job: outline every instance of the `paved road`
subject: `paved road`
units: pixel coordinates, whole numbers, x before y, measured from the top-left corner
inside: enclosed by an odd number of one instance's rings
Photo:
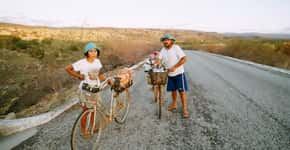
[[[179,113],[172,113],[164,111],[165,116],[162,120],[158,120],[155,114],[154,104],[152,102],[152,94],[144,80],[144,74],[142,70],[137,72],[135,78],[135,84],[132,89],[133,95],[133,100],[130,114],[125,125],[118,125],[114,123],[104,131],[104,135],[101,140],[101,149],[109,150],[114,149],[128,149],[132,150],[139,149],[145,149],[149,150],[162,149],[174,150],[179,149],[259,149],[281,149],[290,150],[290,78],[284,77],[243,64],[207,54],[207,53],[187,51],[188,60],[185,67],[190,89],[188,93],[189,109],[191,116],[189,119],[181,119],[181,105],[179,104]],[[69,149],[69,141],[72,125],[77,116],[80,111],[78,107],[74,107],[52,121],[40,127],[39,131],[36,135],[14,149],[28,149],[41,150],[50,149],[65,150]],[[170,95],[167,93],[165,105],[168,105],[170,101]]]

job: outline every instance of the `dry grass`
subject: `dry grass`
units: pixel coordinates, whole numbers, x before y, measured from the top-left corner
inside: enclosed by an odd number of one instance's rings
[[[286,69],[290,69],[290,41],[284,40],[267,40],[256,38],[258,39],[232,39],[227,41],[227,46],[222,50],[217,53],[241,59],[248,60],[259,63]]]
[[[72,78],[64,71],[64,67],[84,57],[82,53],[82,49],[85,43],[89,41],[94,41],[103,48],[100,58],[106,71],[122,66],[130,65],[142,59],[151,51],[160,49],[161,45],[159,41],[160,36],[166,33],[170,33],[176,36],[178,43],[185,49],[201,49],[211,52],[249,60],[260,63],[289,69],[290,45],[289,41],[274,40],[252,39],[225,38],[221,35],[214,33],[207,33],[182,30],[121,29],[107,28],[92,28],[88,29],[76,28],[56,28],[34,27],[6,24],[0,24],[0,71],[1,75],[0,86],[0,115],[6,114],[12,111],[17,113],[18,116],[25,116],[47,111],[67,99],[64,93],[78,83],[78,80]],[[32,111],[38,108],[42,108],[41,111]]]
[[[225,55],[241,59],[248,60],[259,63],[286,69],[290,69],[290,41],[288,40],[263,39],[261,38],[211,38],[206,41],[193,39],[192,41],[180,41],[178,42],[184,49],[201,50],[209,52],[214,53]]]
[[[0,47],[1,55],[0,59],[1,63],[0,68],[1,75],[0,112],[1,115],[11,112],[16,112],[18,116],[28,116],[36,113],[37,112],[43,112],[47,111],[58,104],[63,101],[64,94],[63,93],[66,89],[70,89],[73,85],[77,85],[78,81],[72,78],[64,71],[64,67],[84,57],[82,53],[82,48],[87,41],[73,41],[72,38],[66,37],[65,40],[53,39],[38,39],[28,40],[12,36],[0,36]],[[143,40],[125,40],[112,38],[112,40],[108,40],[101,42],[97,40],[95,42],[103,48],[100,58],[104,66],[105,72],[121,66],[131,65],[140,60],[151,51],[160,45]],[[130,39],[130,37],[126,37],[126,39]],[[38,111],[31,111],[35,109]]]

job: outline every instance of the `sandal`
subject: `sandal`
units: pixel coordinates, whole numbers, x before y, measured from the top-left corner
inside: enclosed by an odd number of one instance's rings
[[[86,132],[82,134],[83,138],[87,140],[91,138],[92,136],[92,134],[87,131]]]
[[[184,111],[186,112],[183,112],[182,117],[185,118],[189,118],[189,114],[188,111]]]
[[[173,106],[172,105],[168,106],[167,110],[172,112],[176,112],[177,110],[177,106]]]

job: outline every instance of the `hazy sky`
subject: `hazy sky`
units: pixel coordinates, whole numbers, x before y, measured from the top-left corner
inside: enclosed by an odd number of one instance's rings
[[[100,26],[123,27],[167,28],[174,28],[200,30],[222,32],[286,32],[290,33],[290,0],[174,0],[113,0],[37,0],[2,0],[0,7],[0,21],[6,20],[12,17],[16,20],[30,20],[30,23],[52,25],[59,26],[63,25],[70,26]]]

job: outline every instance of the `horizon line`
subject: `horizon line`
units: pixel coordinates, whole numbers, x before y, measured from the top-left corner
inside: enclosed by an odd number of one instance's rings
[[[255,31],[237,32],[228,31],[226,32],[213,31],[199,30],[195,29],[179,28],[169,28],[151,27],[133,27],[127,26],[129,27],[113,26],[90,26],[66,25],[51,25],[35,24],[23,23],[19,23],[7,21],[0,20],[0,24],[8,24],[22,26],[32,27],[47,28],[56,28],[54,29],[60,28],[64,29],[67,28],[71,28],[84,29],[82,28],[89,29],[103,28],[114,29],[136,29],[155,30],[171,30],[184,31],[199,32],[204,33],[208,33],[227,34],[280,34],[289,35],[290,33],[288,32],[282,33],[284,32],[261,32]]]

